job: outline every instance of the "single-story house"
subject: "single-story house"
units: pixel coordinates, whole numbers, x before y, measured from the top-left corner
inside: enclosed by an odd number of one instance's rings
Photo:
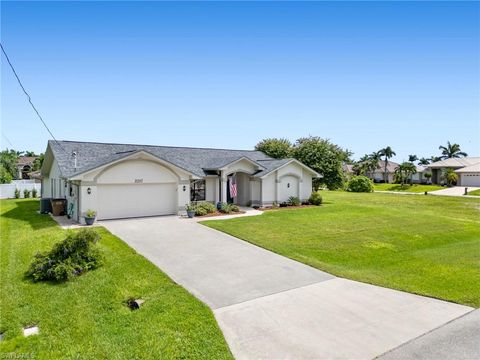
[[[465,157],[463,158],[450,158],[429,164],[428,167],[432,174],[432,183],[437,184],[444,184],[445,182],[443,175],[447,169],[453,169],[459,176],[457,183],[458,186],[474,186],[472,187],[480,186],[480,157]]]
[[[428,181],[428,179],[424,177],[424,173],[425,173],[427,169],[425,166],[417,165],[416,168],[416,173],[411,176],[411,183],[427,183]]]
[[[284,202],[291,196],[304,200],[308,199],[312,191],[312,178],[319,177],[318,173],[295,159],[274,159],[258,151],[120,144],[52,140],[48,142],[42,169],[42,198],[66,198],[69,215],[76,221],[81,221],[87,210],[91,209],[97,212],[97,220],[121,218],[175,214],[185,209],[185,205],[193,201],[232,202],[242,206],[261,206]]]
[[[377,167],[373,173],[369,172],[365,175],[371,179],[375,182],[385,182],[385,163],[382,159],[378,163]],[[394,162],[389,161],[387,165],[386,174],[387,172],[387,183],[393,183],[394,181],[395,169],[400,165]],[[355,175],[354,165],[344,164],[342,168],[345,174],[348,178]]]

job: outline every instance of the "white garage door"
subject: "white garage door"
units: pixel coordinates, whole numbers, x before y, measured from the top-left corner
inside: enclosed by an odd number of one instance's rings
[[[292,176],[285,176],[281,178],[279,199],[280,202],[287,201],[289,197],[293,196],[294,197],[299,197],[298,188],[298,180],[296,177]]]
[[[97,216],[98,220],[105,219],[136,217],[173,214],[177,213],[177,185],[174,183],[162,183],[160,184],[111,184],[99,185],[97,189],[98,209]]]
[[[462,174],[461,177],[461,186],[467,186],[480,187],[480,174]]]

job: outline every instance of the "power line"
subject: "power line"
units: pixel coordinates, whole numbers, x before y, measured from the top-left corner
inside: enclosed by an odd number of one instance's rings
[[[7,61],[20,86],[24,93],[26,95],[31,106],[46,129],[51,136],[63,151],[65,151],[65,150],[58,141],[53,134],[34,105],[31,99],[31,97],[24,87],[19,77],[8,56],[2,44],[0,42],[0,46],[3,53],[4,54]]]
[[[9,143],[12,148],[14,147],[12,143],[6,135],[2,132],[2,135],[7,142]]]

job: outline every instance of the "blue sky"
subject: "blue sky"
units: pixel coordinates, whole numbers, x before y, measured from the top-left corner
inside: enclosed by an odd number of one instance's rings
[[[260,2],[167,3],[161,2],[1,2],[1,40],[33,100],[58,139],[250,149],[263,137],[285,137],[293,140],[310,134],[327,138],[353,151],[356,158],[390,144],[397,153],[396,161],[405,160],[409,153],[427,157],[438,153],[438,146],[448,140],[461,144],[462,149],[472,155],[480,155],[480,107],[479,103],[480,69],[479,3],[473,2]],[[43,151],[49,137],[30,107],[2,56],[1,98],[2,148],[9,146],[5,135],[16,148]]]

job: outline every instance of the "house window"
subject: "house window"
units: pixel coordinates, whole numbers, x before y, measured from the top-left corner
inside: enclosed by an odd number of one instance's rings
[[[205,199],[205,180],[192,180],[190,183],[190,200],[193,201],[204,201]]]

